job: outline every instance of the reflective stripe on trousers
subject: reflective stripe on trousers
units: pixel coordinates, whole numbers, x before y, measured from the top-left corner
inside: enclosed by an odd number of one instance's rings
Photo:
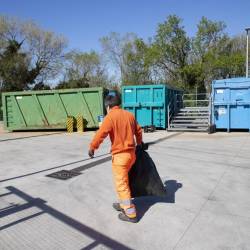
[[[121,208],[122,208],[127,216],[131,218],[135,218],[136,216],[136,210],[135,206],[132,202],[131,199],[129,200],[121,200],[120,203]]]

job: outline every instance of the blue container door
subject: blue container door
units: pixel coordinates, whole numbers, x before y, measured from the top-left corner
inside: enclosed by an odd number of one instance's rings
[[[135,116],[137,121],[140,125],[141,126],[146,126],[151,125],[151,112],[150,108],[144,107],[140,108],[136,108],[136,114]]]
[[[227,125],[229,121],[227,120],[229,119],[228,116],[228,110],[227,106],[219,105],[220,106],[215,106],[214,109],[214,117],[215,121],[214,121],[216,125],[216,128],[224,129],[228,127]]]
[[[126,88],[125,90],[124,88],[123,95],[123,104],[126,104],[126,106],[130,106],[132,107],[136,105],[136,89],[134,88]]]
[[[229,89],[218,88],[220,89],[215,89],[214,92],[214,101],[218,103],[218,102],[220,103],[224,103],[229,101]]]
[[[123,108],[128,111],[134,114],[134,116],[136,116],[135,107],[137,106],[136,101],[136,89],[132,88],[132,87],[130,88],[126,87],[128,88],[124,89],[122,97],[123,99]]]
[[[250,129],[250,110],[248,105],[232,105],[230,108],[230,128],[233,129]]]
[[[153,88],[153,100],[152,115],[153,125],[160,128],[166,128],[166,114],[165,103],[166,97],[165,88],[161,87],[159,88]]]
[[[249,89],[247,88],[242,88],[240,89],[230,89],[230,97],[232,105],[231,104],[230,111],[230,128],[235,129],[245,129],[250,128],[250,106],[249,108],[250,96]]]
[[[250,100],[249,91],[248,93],[248,88],[242,88],[240,89],[230,89],[230,98],[232,103],[241,104],[243,102],[249,102]]]
[[[151,111],[149,107],[145,107],[145,103],[148,103],[150,99],[150,92],[148,88],[143,88],[137,89],[136,87],[132,86],[130,87],[126,87],[123,92],[123,108],[128,111],[134,114],[135,117],[137,121],[141,126],[145,126],[151,123]]]
[[[153,108],[153,125],[160,128],[165,128],[165,114],[164,109],[160,108]]]
[[[136,107],[136,116],[135,116],[139,124],[144,127],[145,126],[152,125],[152,110],[149,104],[151,104],[150,103],[152,99],[152,89],[148,87],[145,86],[145,87],[138,88],[136,89],[137,93],[136,92],[137,98],[137,102],[139,106],[140,107]]]
[[[139,102],[142,106],[150,102],[151,100],[151,88],[150,88],[144,87],[146,88],[138,88],[137,91],[137,102]]]

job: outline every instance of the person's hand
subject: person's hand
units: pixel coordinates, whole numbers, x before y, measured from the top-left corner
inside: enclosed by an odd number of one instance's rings
[[[94,150],[93,149],[89,149],[88,154],[90,158],[93,158],[94,156]]]
[[[143,150],[148,150],[148,145],[149,147],[148,143],[144,143],[142,140],[142,144],[141,142],[140,146],[142,149]]]

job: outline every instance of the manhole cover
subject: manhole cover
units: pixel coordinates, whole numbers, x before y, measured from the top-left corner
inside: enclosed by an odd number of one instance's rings
[[[78,172],[69,170],[63,170],[47,175],[46,176],[58,179],[65,180],[72,178],[72,177],[80,175],[82,173]]]

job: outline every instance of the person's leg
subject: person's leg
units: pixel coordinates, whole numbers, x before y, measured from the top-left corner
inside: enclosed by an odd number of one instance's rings
[[[130,218],[136,218],[136,210],[134,204],[132,204],[130,191],[128,173],[135,161],[135,156],[134,152],[128,152],[130,153],[125,153],[115,154],[112,159],[112,167],[114,178],[115,185],[118,197],[120,201],[120,206],[122,210],[124,210],[125,215],[129,217]],[[118,208],[118,206],[115,207]]]

